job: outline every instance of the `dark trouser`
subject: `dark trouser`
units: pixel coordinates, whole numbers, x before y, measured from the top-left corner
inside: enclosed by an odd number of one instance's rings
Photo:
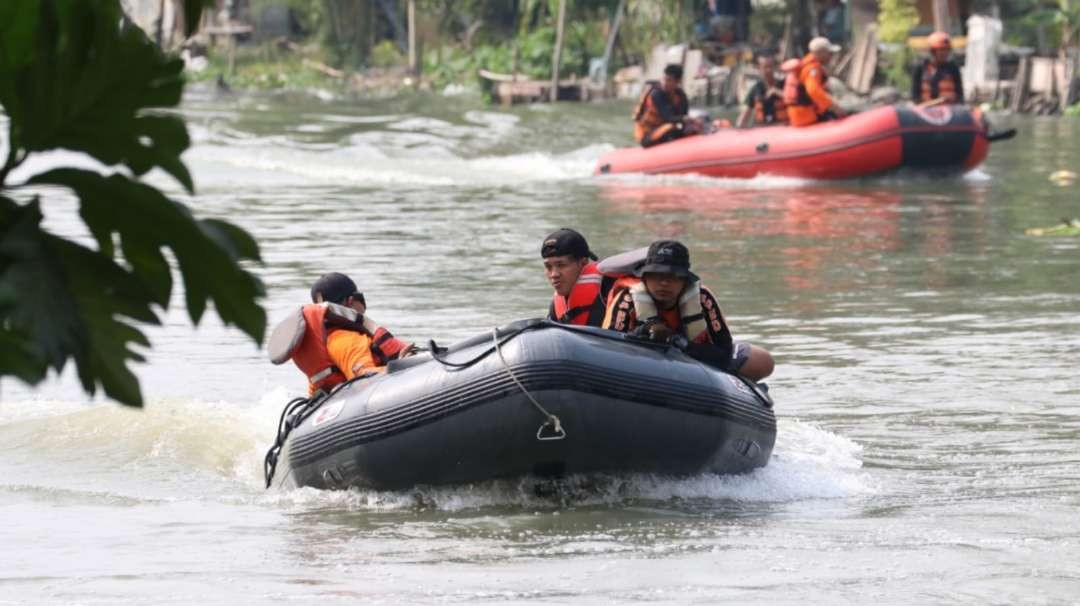
[[[681,126],[671,123],[660,126],[646,133],[641,142],[642,147],[646,148],[680,138],[686,134]]]

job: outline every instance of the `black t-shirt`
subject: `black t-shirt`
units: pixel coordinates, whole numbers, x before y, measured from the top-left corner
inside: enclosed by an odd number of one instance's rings
[[[684,119],[689,110],[687,97],[683,89],[679,88],[675,91],[675,100],[670,99],[661,87],[654,87],[653,91],[650,93],[651,101],[653,105],[663,121],[668,123],[679,122]]]
[[[745,105],[750,108],[755,108],[759,98],[762,102],[766,125],[776,121],[776,116],[775,103],[781,100],[781,95],[777,94],[766,97],[768,90],[767,86],[763,80],[759,80],[750,90],[747,95],[745,101]],[[777,79],[774,88],[778,91],[783,91],[784,79]]]

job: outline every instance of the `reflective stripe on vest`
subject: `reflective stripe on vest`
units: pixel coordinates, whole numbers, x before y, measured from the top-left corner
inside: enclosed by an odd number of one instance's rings
[[[707,329],[701,304],[700,281],[695,281],[685,288],[678,301],[678,309],[681,326],[677,328],[691,341],[700,342],[709,340]],[[639,281],[630,288],[638,323],[642,324],[651,321],[663,321],[654,299],[648,292],[643,281]]]
[[[568,297],[564,297],[555,292],[553,296],[553,305],[555,318],[559,323],[581,325],[599,325],[596,317],[590,317],[592,311],[602,315],[604,310],[602,300],[600,300],[602,283],[604,277],[599,271],[597,263],[591,261],[583,268]]]

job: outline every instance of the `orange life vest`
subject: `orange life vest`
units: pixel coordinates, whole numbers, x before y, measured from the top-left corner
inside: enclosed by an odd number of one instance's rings
[[[408,344],[399,340],[369,318],[360,315],[347,308],[338,313],[340,306],[334,306],[331,314],[331,303],[304,305],[301,311],[305,326],[305,333],[291,353],[291,359],[317,390],[329,391],[333,387],[346,381],[346,377],[334,363],[327,348],[327,338],[333,330],[352,330],[370,335],[372,340],[372,353],[377,365],[385,366],[389,360],[395,359]]]
[[[923,66],[921,82],[921,95],[919,101],[924,103],[940,98],[944,99],[947,103],[956,103],[959,99],[957,82],[952,74],[947,70],[941,69],[934,61],[927,59]]]
[[[552,296],[555,321],[566,324],[600,326],[605,310],[605,303],[601,295],[603,278],[596,262],[590,262],[583,268],[568,297],[564,297],[556,293]]]
[[[763,95],[754,99],[755,120],[755,124],[759,125],[770,124],[784,124],[788,122],[787,108],[783,98],[773,98],[772,105],[772,121],[769,120],[765,110],[766,107],[765,102],[767,97]],[[767,95],[769,87],[765,86],[765,94]],[[785,86],[788,79],[784,79]]]
[[[293,352],[291,358],[295,364],[305,375],[310,383],[318,390],[327,391],[346,380],[345,376],[336,366],[332,360],[327,349],[328,331],[326,325],[328,306],[323,304],[312,304],[303,306],[302,311],[305,324],[305,334]]]
[[[808,54],[802,59],[790,59],[782,64],[781,69],[787,73],[783,90],[783,100],[785,104],[789,121],[794,126],[804,126],[818,121],[819,113],[816,106],[807,89],[806,82],[813,77],[817,77],[822,87],[827,86],[828,76],[819,59],[814,54]]]
[[[635,123],[635,138],[639,143],[651,132],[661,127],[674,128],[676,124],[665,121],[652,101],[652,92],[657,91],[664,92],[657,81],[648,81],[632,113]],[[687,97],[680,88],[674,95],[668,96],[677,113],[684,115],[688,112],[689,108]]]

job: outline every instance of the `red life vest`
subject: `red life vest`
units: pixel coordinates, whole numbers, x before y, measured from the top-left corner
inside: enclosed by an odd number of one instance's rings
[[[376,363],[381,366],[385,366],[390,360],[398,359],[400,353],[410,344],[394,337],[389,331],[376,324],[366,316],[364,316],[363,323],[365,328],[372,336],[372,345],[371,347]]]
[[[602,284],[604,276],[600,273],[597,262],[590,262],[583,268],[568,297],[563,297],[556,292],[553,296],[553,307],[555,320],[560,323],[584,326],[601,326],[605,309],[605,303],[602,296]]]
[[[276,365],[291,359],[317,390],[327,391],[346,381],[346,377],[334,363],[327,348],[328,335],[335,330],[349,330],[369,335],[372,341],[371,350],[377,365],[384,366],[391,360],[397,358],[408,345],[368,318],[347,307],[329,303],[307,304],[299,310],[300,319],[293,315],[281,322],[271,337],[271,359]]]
[[[345,375],[336,367],[329,354],[327,347],[328,333],[326,323],[328,304],[312,304],[303,306],[302,313],[305,325],[305,335],[293,351],[291,358],[296,365],[305,375],[310,383],[318,390],[328,391],[346,380]]]

